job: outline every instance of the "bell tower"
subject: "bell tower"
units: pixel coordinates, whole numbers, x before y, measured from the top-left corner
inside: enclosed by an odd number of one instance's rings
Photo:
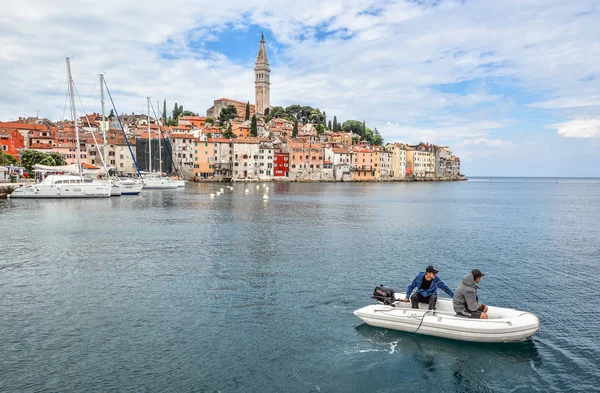
[[[265,45],[264,34],[261,34],[261,38],[260,45],[254,70],[255,70],[255,89],[256,113],[260,114],[264,114],[265,109],[270,107],[270,70]]]

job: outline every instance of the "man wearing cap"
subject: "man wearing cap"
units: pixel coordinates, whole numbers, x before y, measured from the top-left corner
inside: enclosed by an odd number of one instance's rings
[[[453,297],[454,293],[449,289],[437,275],[439,271],[430,265],[426,268],[426,272],[419,273],[408,287],[404,301],[405,302],[409,302],[409,297],[412,304],[412,308],[419,308],[418,303],[424,303],[428,304],[428,310],[435,310],[437,301],[437,289],[438,287],[446,292],[449,296]],[[412,291],[417,287],[417,291],[411,296]]]
[[[477,291],[479,287],[477,285],[485,274],[478,269],[474,269],[464,277],[457,287],[456,292],[453,298],[453,308],[457,315],[477,319],[488,319],[487,310],[488,312],[488,307],[478,302],[478,298]]]

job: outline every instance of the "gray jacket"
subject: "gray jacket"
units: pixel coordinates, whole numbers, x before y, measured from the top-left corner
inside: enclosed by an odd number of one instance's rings
[[[478,287],[475,282],[472,273],[468,273],[459,284],[455,292],[453,299],[453,309],[458,314],[469,316],[478,309],[477,292]]]

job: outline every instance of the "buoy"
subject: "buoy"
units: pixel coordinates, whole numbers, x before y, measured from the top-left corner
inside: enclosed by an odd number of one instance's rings
[[[218,196],[221,194],[218,190],[216,194]]]
[[[268,185],[265,189],[267,192],[269,189]]]
[[[268,200],[268,195],[266,194],[263,195],[263,200]]]
[[[223,193],[224,192],[224,188],[220,188],[220,192]]]
[[[263,185],[263,188],[266,187],[266,184],[263,183],[262,187]]]
[[[245,189],[245,193],[248,194],[249,192],[249,190],[247,189]]]
[[[259,189],[261,187],[258,185],[256,185],[256,189]]]
[[[214,193],[210,193],[210,198],[212,198],[210,199],[215,198],[215,194]]]

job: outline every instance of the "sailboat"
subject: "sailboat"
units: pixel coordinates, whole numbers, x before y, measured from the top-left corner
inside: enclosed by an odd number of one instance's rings
[[[142,182],[131,179],[126,179],[114,176],[110,179],[113,184],[113,191],[115,186],[119,187],[120,195],[138,195],[141,191],[143,186]],[[104,92],[104,75],[100,73],[101,108],[102,116],[102,123],[101,123],[103,138],[103,154],[101,157],[107,176],[108,174],[108,170],[106,164],[108,160],[108,147],[106,134],[106,130]],[[126,134],[124,138],[127,138]]]
[[[152,140],[150,126],[150,97],[147,97],[148,107],[148,113],[147,126],[148,138],[149,160],[149,172],[143,175],[144,189],[174,189],[178,188],[177,183],[171,178],[162,175],[162,163],[161,150],[160,125],[158,128],[159,156],[159,172],[152,172]]]
[[[41,198],[107,198],[111,196],[111,182],[95,182],[82,176],[82,170],[78,127],[74,94],[74,83],[71,75],[70,58],[66,57],[66,62],[70,96],[71,100],[71,113],[75,128],[76,141],[77,167],[76,166],[77,174],[73,175],[53,174],[47,175],[48,170],[36,172],[43,180],[36,184],[28,185],[18,188],[11,194],[11,198],[30,198],[34,199]],[[59,172],[55,167],[51,170]]]

